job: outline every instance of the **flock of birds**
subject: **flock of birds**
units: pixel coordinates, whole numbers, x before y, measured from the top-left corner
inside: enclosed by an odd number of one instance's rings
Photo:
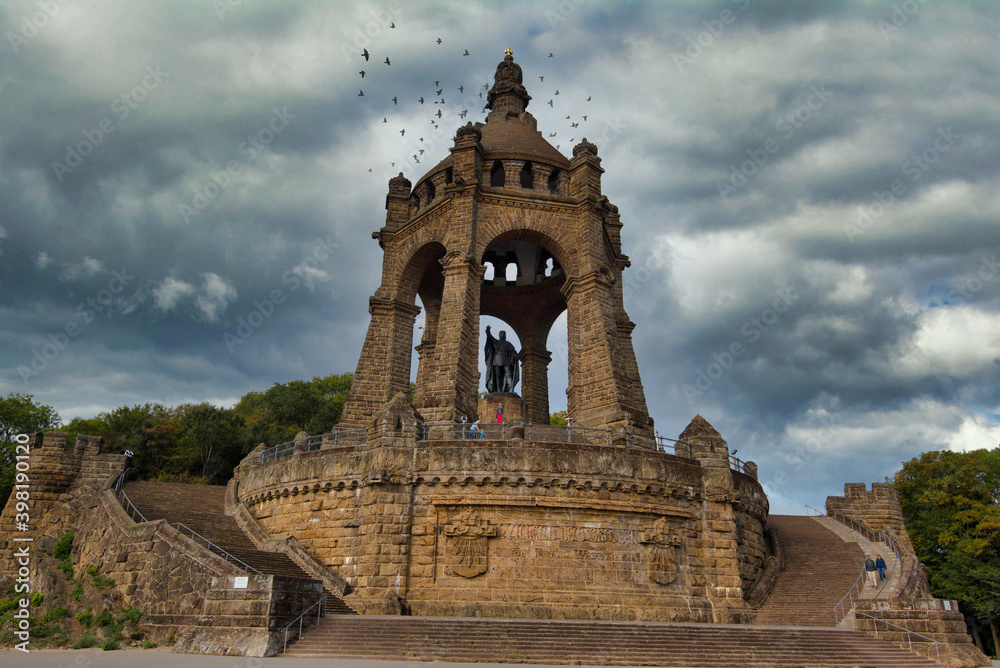
[[[441,105],[431,114],[430,125],[436,131],[444,115],[442,111],[447,105],[444,95],[446,89],[441,85],[441,79],[434,82],[433,96],[428,91],[427,96],[433,99],[433,105]],[[391,57],[386,56],[384,61],[372,60],[372,54],[365,47],[361,53],[364,63],[358,73],[362,81],[372,81],[365,77],[372,73],[369,65],[392,67]],[[588,115],[579,116],[576,120],[571,115],[567,115],[564,120],[569,121],[567,129],[570,135],[588,120]],[[482,100],[484,112],[486,101],[486,93],[492,84],[488,81],[483,83],[478,92],[478,99]],[[411,160],[419,165],[426,150],[417,144]],[[551,97],[546,103],[553,111],[561,92],[556,88]],[[456,112],[458,119],[466,119],[471,108],[464,108]],[[456,87],[459,95],[465,95],[466,90],[473,91],[462,84]],[[397,94],[388,100],[397,108],[401,100]],[[559,136],[559,131],[548,133],[546,137],[551,141]],[[429,102],[422,94],[415,101],[421,105]],[[407,136],[407,127],[398,129],[401,138]],[[466,106],[470,101],[470,97],[465,97],[458,106]],[[360,88],[357,97],[366,97],[364,88]],[[467,57],[471,55],[468,49],[463,49],[462,57]],[[435,40],[438,47],[445,42],[440,37]],[[388,116],[384,116],[382,123],[389,126]],[[538,76],[539,83],[544,83],[545,75]],[[573,136],[569,140],[571,147],[577,138]],[[418,136],[418,142],[422,144],[425,138]],[[397,163],[391,161],[390,168],[395,168]],[[549,58],[555,58],[554,53],[548,53]],[[591,102],[592,96],[586,98],[585,102]],[[558,151],[561,145],[556,143],[555,147]],[[395,23],[391,23],[390,28],[395,29]],[[413,133],[411,128],[411,137],[420,133]],[[368,172],[374,172],[369,167]]]

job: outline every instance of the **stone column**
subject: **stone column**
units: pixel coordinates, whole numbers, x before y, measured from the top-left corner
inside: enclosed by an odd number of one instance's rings
[[[366,338],[339,426],[346,429],[367,428],[371,417],[397,393],[408,391],[409,383],[413,323],[420,309],[415,305],[383,297],[377,294],[370,299],[371,320]]]
[[[436,360],[435,371],[427,376],[426,394],[419,409],[427,422],[455,422],[463,415],[475,415],[478,384],[478,334],[481,282],[485,268],[463,253],[451,252],[443,258],[445,282],[437,331],[435,354]]]
[[[548,385],[547,370],[552,358],[551,353],[543,348],[531,348],[525,347],[521,352],[522,373],[521,378],[521,393],[525,408],[525,421],[530,423],[547,425],[549,421]]]
[[[548,192],[548,181],[554,168],[550,166],[536,163],[533,168],[534,189],[541,192],[546,193]]]

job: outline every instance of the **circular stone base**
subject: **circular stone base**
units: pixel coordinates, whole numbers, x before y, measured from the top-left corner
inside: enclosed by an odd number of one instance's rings
[[[484,424],[496,424],[496,408],[502,403],[504,411],[503,421],[507,423],[520,422],[524,421],[524,403],[522,398],[514,393],[490,393],[478,401],[478,419]]]

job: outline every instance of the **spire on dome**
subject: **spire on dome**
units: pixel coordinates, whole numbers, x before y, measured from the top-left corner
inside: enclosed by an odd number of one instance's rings
[[[486,108],[493,110],[505,109],[510,112],[523,113],[531,97],[527,92],[523,84],[523,75],[521,67],[513,61],[512,51],[508,47],[505,51],[504,60],[498,64],[495,74],[494,85],[488,92]]]

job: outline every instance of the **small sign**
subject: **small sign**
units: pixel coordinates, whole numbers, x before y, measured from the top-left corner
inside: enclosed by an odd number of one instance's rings
[[[945,611],[951,611],[952,609],[951,602],[950,600],[946,600],[942,603],[944,603],[944,607]]]
[[[234,578],[234,589],[248,589],[248,576],[238,576]]]

